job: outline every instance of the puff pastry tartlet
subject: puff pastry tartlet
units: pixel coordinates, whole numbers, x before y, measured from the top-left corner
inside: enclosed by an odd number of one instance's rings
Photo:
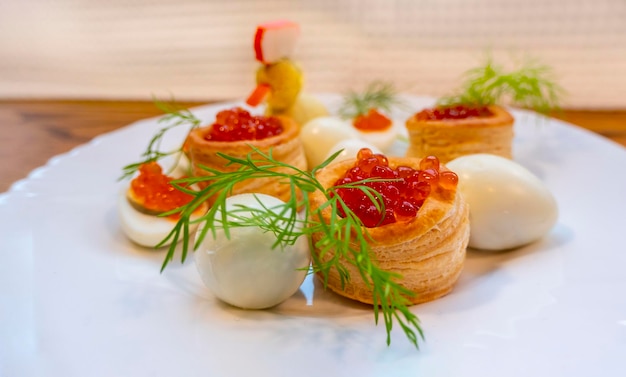
[[[211,173],[201,167],[206,167],[224,172],[236,171],[239,165],[226,166],[227,160],[217,155],[218,152],[236,158],[245,158],[253,151],[253,147],[264,153],[269,153],[271,148],[272,157],[277,161],[284,162],[303,170],[307,170],[307,163],[302,144],[299,137],[299,127],[294,121],[286,117],[276,116],[283,130],[278,134],[261,139],[251,140],[217,141],[208,138],[212,126],[194,129],[189,134],[185,143],[185,150],[190,159],[192,167],[192,173],[197,176],[210,176]],[[238,183],[234,186],[232,194],[251,193],[261,193],[273,196],[285,201],[291,197],[290,185],[281,183],[275,178],[256,178]],[[260,157],[253,153],[251,158]],[[211,184],[204,181],[204,185]]]
[[[369,245],[372,255],[378,266],[384,270],[392,271],[401,275],[400,284],[416,294],[408,298],[412,304],[430,301],[448,294],[453,288],[463,268],[469,236],[468,206],[456,188],[456,184],[452,188],[439,185],[433,188],[414,218],[406,221],[400,221],[380,226],[367,228],[370,239]],[[364,303],[373,304],[372,292],[362,279],[356,267],[349,263],[343,263],[350,273],[350,279],[342,289],[339,273],[333,268],[328,273],[327,286],[333,291],[341,295]],[[330,187],[350,169],[356,164],[354,159],[333,163],[317,173],[317,177],[324,187]],[[389,167],[407,166],[418,169],[421,160],[413,158],[400,158],[388,157]],[[317,208],[325,203],[326,199],[322,193],[316,192],[309,195],[311,208]],[[332,257],[332,251],[323,255],[319,249],[314,248],[313,252],[323,261]],[[328,224],[331,214],[328,208],[321,213]],[[321,235],[313,234],[313,246],[320,239]]]
[[[514,119],[508,111],[498,105],[491,105],[480,109],[480,115],[463,118],[447,118],[443,116],[431,116],[439,109],[430,109],[417,113],[406,121],[409,138],[409,145],[406,156],[411,157],[423,157],[429,155],[437,156],[441,162],[445,163],[463,155],[482,153],[492,154],[507,158],[512,158],[513,125]]]

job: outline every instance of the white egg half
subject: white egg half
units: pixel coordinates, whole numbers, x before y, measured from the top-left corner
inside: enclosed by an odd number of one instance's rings
[[[536,241],[548,233],[557,221],[558,211],[554,197],[541,180],[524,167],[514,161],[494,155],[476,154],[460,157],[446,164],[449,169],[457,173],[459,177],[459,188],[469,204],[470,210],[470,236],[469,247],[488,250],[502,250],[514,248]]]
[[[147,215],[138,211],[130,204],[126,198],[126,189],[120,191],[117,201],[117,211],[123,233],[134,242],[142,246],[150,247],[154,247],[160,243],[174,228],[176,222],[172,220],[157,216]]]
[[[307,269],[310,263],[310,254],[308,240],[302,236],[291,246],[272,248],[276,239],[272,232],[264,232],[261,228],[254,226],[230,228],[230,238],[226,237],[223,230],[217,228],[215,238],[209,229],[195,253],[195,261],[203,282],[219,299],[234,306],[246,309],[260,309],[272,307],[282,302],[294,294],[299,288],[307,274]],[[259,209],[263,208],[256,198],[260,200],[267,209],[284,203],[279,199],[265,194],[240,194],[228,198],[226,202],[226,211],[232,210],[237,204]],[[237,216],[245,216],[245,212],[238,212]],[[218,210],[217,216],[222,216]]]
[[[147,247],[155,247],[169,234],[176,224],[176,221],[168,218],[145,214],[134,208],[129,202],[126,196],[126,189],[119,191],[117,207],[121,227],[126,236],[139,245]],[[201,213],[191,217],[194,218],[201,216]],[[168,246],[169,242],[163,245]]]
[[[383,151],[387,151],[387,150],[393,143],[396,139],[398,133],[394,123],[392,126],[387,129],[383,131],[362,131],[356,128],[355,129],[358,133],[360,139],[373,145]]]
[[[360,149],[365,148],[370,149],[373,153],[380,154],[382,153],[377,147],[371,144],[361,140],[349,139],[351,140],[343,140],[331,147],[326,158],[328,158],[333,154],[341,150],[342,152],[336,157],[334,161],[340,161],[348,159],[355,158]]]
[[[359,134],[350,123],[344,121],[338,118],[329,116],[325,117],[319,117],[312,120],[303,125],[300,135],[303,144],[306,157],[310,168],[314,167],[322,163],[325,159],[330,149],[336,144],[341,141],[355,139],[359,139]]]

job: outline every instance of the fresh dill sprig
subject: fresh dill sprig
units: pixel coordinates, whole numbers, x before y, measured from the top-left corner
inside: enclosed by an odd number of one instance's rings
[[[465,73],[465,80],[457,94],[441,98],[438,102],[438,106],[445,107],[458,105],[485,106],[506,102],[516,106],[528,108],[544,114],[558,108],[559,99],[563,93],[563,89],[556,83],[552,70],[548,66],[540,64],[533,60],[527,60],[516,69],[508,72],[501,66],[494,63],[489,57],[484,65],[470,70]]]
[[[380,81],[374,81],[362,92],[351,91],[346,94],[342,103],[338,111],[339,116],[345,119],[353,119],[361,115],[367,114],[370,109],[379,109],[388,113],[391,112],[393,107],[402,103],[397,97],[396,89],[391,83]]]
[[[162,272],[173,259],[178,241],[183,240],[181,261],[184,261],[188,253],[191,238],[189,225],[200,222],[205,223],[197,233],[193,249],[197,248],[210,230],[215,238],[217,229],[222,229],[226,237],[230,237],[230,228],[234,227],[254,225],[272,233],[277,237],[273,246],[277,248],[292,244],[301,236],[307,237],[313,246],[321,252],[312,254],[312,271],[321,274],[326,285],[329,272],[336,268],[343,286],[351,278],[345,263],[353,265],[358,271],[362,279],[372,289],[373,295],[375,320],[377,324],[381,313],[387,333],[387,344],[391,343],[391,331],[394,322],[398,323],[411,343],[418,347],[419,340],[424,338],[418,317],[410,311],[408,297],[415,295],[397,282],[402,276],[381,269],[372,255],[369,244],[369,233],[360,220],[336,192],[340,187],[362,190],[379,209],[385,210],[380,194],[363,183],[381,179],[370,179],[325,189],[315,176],[317,171],[328,165],[340,152],[335,154],[311,171],[306,171],[274,159],[271,149],[267,154],[251,146],[252,152],[242,159],[222,154],[227,166],[237,166],[237,171],[224,172],[204,167],[209,176],[184,178],[173,182],[176,187],[195,196],[188,204],[167,214],[180,213],[180,219],[170,234],[162,242],[160,246],[170,240],[171,244],[161,267]],[[227,212],[226,201],[236,184],[249,179],[275,177],[282,184],[290,185],[291,197],[284,204],[270,208],[257,209],[241,205]],[[323,193],[327,201],[318,208],[312,209],[307,195],[317,191]],[[192,213],[210,197],[213,204],[205,215],[195,220],[191,220]],[[194,192],[184,187],[199,182],[211,182],[204,189]],[[323,218],[322,211],[330,210],[331,214],[328,224]],[[302,217],[298,217],[297,213],[300,208],[304,209]],[[339,216],[341,210],[346,216]]]
[[[183,154],[183,145],[176,149],[167,151],[161,150],[161,145],[165,135],[169,131],[174,128],[185,125],[190,125],[189,131],[200,126],[201,121],[197,118],[187,109],[176,106],[174,102],[167,103],[154,99],[154,105],[166,114],[159,119],[158,123],[162,123],[166,125],[161,128],[154,134],[145,150],[142,154],[142,160],[138,162],[129,164],[123,167],[123,175],[118,179],[121,180],[130,177],[137,171],[142,164],[157,161],[168,156],[178,154],[177,159],[173,166],[176,166],[176,164]]]

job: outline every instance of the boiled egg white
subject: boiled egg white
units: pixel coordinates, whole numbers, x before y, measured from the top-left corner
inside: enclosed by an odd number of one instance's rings
[[[303,236],[299,237],[295,243],[289,246],[272,248],[276,239],[273,233],[265,231],[257,226],[230,227],[230,237],[226,236],[223,229],[215,229],[215,236],[209,229],[195,252],[195,262],[200,275],[206,286],[221,300],[234,306],[246,309],[261,309],[275,306],[293,295],[299,288],[307,274],[307,269],[310,263],[310,254],[308,240]],[[239,206],[257,209],[271,209],[285,203],[279,199],[268,195],[247,193],[233,196],[226,200],[226,212],[231,211]],[[237,212],[237,217],[245,217],[252,212]],[[216,218],[221,217],[221,212],[217,210]],[[228,216],[229,220],[234,220],[234,216]],[[196,234],[202,232],[201,227]]]
[[[398,134],[397,129],[394,124],[386,130],[382,131],[363,131],[356,128],[349,122],[333,116],[318,117],[304,124],[301,130],[301,138],[309,166],[314,167],[324,162],[326,158],[332,154],[331,151],[337,143],[352,140],[359,140],[373,146],[375,150],[385,152],[393,143],[396,139]]]
[[[475,154],[461,157],[447,163],[447,167],[459,176],[458,188],[464,196],[470,207],[470,235],[469,246],[476,249],[495,250],[502,250],[514,248],[536,241],[548,233],[557,221],[558,213],[557,204],[554,197],[540,179],[520,164],[502,157],[486,154]]]
[[[334,161],[340,161],[348,159],[355,158],[360,150],[363,148],[367,148],[371,150],[374,154],[383,154],[376,146],[361,140],[353,139],[348,140],[343,140],[331,147],[326,158],[328,158],[337,152],[341,151],[337,156]]]
[[[386,152],[396,139],[398,133],[395,124],[391,123],[393,124],[385,130],[381,131],[363,131],[353,127],[358,133],[360,139],[378,148],[378,149]]]
[[[149,247],[154,247],[161,242],[174,227],[175,222],[169,219],[143,213],[134,208],[129,202],[126,196],[126,190],[121,190],[117,202],[118,215],[121,227],[126,236],[139,245]]]
[[[328,116],[324,117],[319,117],[312,120],[303,125],[300,135],[309,167],[311,168],[321,164],[329,153],[330,149],[340,141],[358,139],[360,134],[353,128],[351,124],[335,117]]]

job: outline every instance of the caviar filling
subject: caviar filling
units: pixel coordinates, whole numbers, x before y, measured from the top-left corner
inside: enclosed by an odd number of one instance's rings
[[[481,117],[488,117],[494,114],[489,110],[487,106],[480,106],[454,105],[456,106],[443,107],[439,107],[423,110],[416,114],[416,119],[421,121],[434,120],[454,120]]]
[[[147,214],[156,215],[178,208],[190,202],[194,197],[175,188],[171,183],[174,178],[164,175],[161,166],[154,162],[149,162],[140,166],[139,171],[139,175],[131,181],[130,188],[132,195],[129,196],[129,202],[139,211]]]
[[[212,124],[210,130],[205,136],[205,140],[218,141],[224,141],[259,140],[274,136],[283,132],[283,128],[279,119],[274,117],[254,116],[247,111],[239,107],[221,111],[217,114],[215,123]]]
[[[408,166],[390,167],[387,157],[381,154],[375,154],[369,149],[364,148],[358,151],[356,164],[347,171],[344,176],[337,180],[333,186],[341,186],[369,179],[376,179],[376,181],[369,181],[361,183],[374,190],[380,195],[377,206],[365,193],[362,189],[351,187],[338,187],[336,192],[346,204],[362,222],[365,227],[375,227],[393,223],[407,221],[416,217],[419,210],[430,193],[438,186],[444,189],[454,189],[459,179],[454,172],[446,170],[441,171],[438,157],[430,156],[421,159],[418,170]],[[345,212],[340,210],[340,215],[345,217]]]
[[[369,132],[384,131],[392,126],[392,121],[384,115],[379,112],[375,109],[370,109],[367,114],[363,114],[356,117],[353,121],[354,127],[362,131]]]

